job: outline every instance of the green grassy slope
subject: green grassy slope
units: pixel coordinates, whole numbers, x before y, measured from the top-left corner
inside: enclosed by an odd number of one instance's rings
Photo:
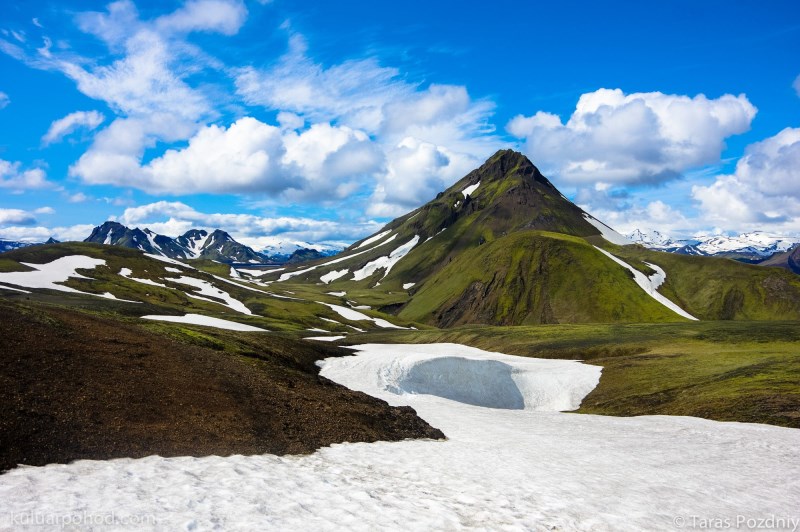
[[[746,264],[729,259],[679,255],[648,250],[640,246],[615,246],[607,245],[608,249],[627,262],[648,262],[662,266],[668,277],[659,291],[701,320],[773,320],[800,319],[800,276],[784,269]]]

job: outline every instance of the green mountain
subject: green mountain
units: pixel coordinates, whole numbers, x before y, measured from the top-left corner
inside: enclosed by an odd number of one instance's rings
[[[425,205],[393,221],[369,238],[359,241],[334,258],[297,266],[264,279],[289,284],[323,284],[404,319],[444,327],[472,324],[509,325],[548,323],[679,321],[690,316],[701,319],[800,319],[800,279],[785,270],[755,267],[729,260],[675,255],[652,251],[634,245],[565,198],[523,154],[504,149]]]

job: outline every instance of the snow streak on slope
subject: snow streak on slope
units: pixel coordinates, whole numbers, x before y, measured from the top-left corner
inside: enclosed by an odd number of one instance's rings
[[[252,313],[244,304],[218,288],[206,281],[192,277],[184,276],[175,279],[171,278],[167,280],[195,287],[199,289],[199,295],[186,291],[186,295],[193,298],[224,305],[236,311],[244,314],[251,315]],[[218,299],[216,300],[200,296],[208,296]]]
[[[356,249],[360,249],[367,246],[371,244],[379,241],[386,236],[391,233],[391,230],[387,230],[371,237],[367,239],[358,246],[357,245]]]
[[[327,274],[321,276],[320,279],[323,283],[328,284],[333,281],[338,279],[346,275],[350,272],[347,268],[342,270],[333,270]]]
[[[8,272],[0,273],[0,282],[27,288],[49,289],[58,291],[82,294],[109,298],[104,294],[93,294],[77,290],[57,283],[66,282],[69,278],[86,279],[90,278],[77,273],[76,269],[93,269],[98,266],[106,264],[104,260],[80,255],[73,255],[59,258],[45,264],[19,263],[34,269],[33,271],[21,272]]]
[[[697,318],[693,316],[671,301],[658,292],[657,289],[664,281],[666,277],[664,270],[659,267],[649,263],[645,263],[657,271],[652,277],[647,276],[605,250],[594,246],[599,251],[618,264],[629,270],[634,276],[635,281],[647,294],[666,307],[680,315],[691,320],[697,321]]]
[[[385,278],[389,273],[394,265],[398,262],[416,246],[420,239],[419,235],[415,235],[410,241],[394,250],[387,256],[380,257],[368,263],[360,269],[354,272],[352,280],[359,281],[368,278],[378,269],[385,269],[384,274],[381,278]]]
[[[139,283],[144,284],[155,286],[159,287],[168,288],[166,285],[153,281],[149,279],[139,278],[132,277],[132,269],[122,267],[119,272],[119,275],[126,278]]]
[[[306,273],[317,269],[318,268],[333,265],[369,252],[394,240],[397,235],[393,235],[383,242],[373,247],[366,250],[345,256],[338,257],[335,259],[297,271],[285,273],[281,275],[278,281],[285,281],[292,277]]]
[[[480,186],[481,182],[479,180],[479,182],[473,185],[469,186],[462,190],[462,194],[463,194],[465,198],[472,195],[475,191]]]
[[[345,319],[352,321],[372,321],[378,326],[383,328],[406,329],[406,328],[391,323],[386,320],[379,318],[374,318],[352,309],[338,305],[319,302],[316,302],[330,308],[336,312]]]
[[[584,219],[599,230],[603,238],[614,244],[621,245],[630,245],[634,243],[616,231],[588,214],[584,213]]]
[[[77,514],[126,516],[157,515],[159,530],[466,530],[675,530],[676,524],[691,523],[692,516],[731,518],[738,516],[795,518],[800,489],[800,431],[772,426],[717,422],[685,417],[650,416],[623,418],[559,413],[552,410],[575,406],[598,378],[599,368],[569,361],[523,359],[454,345],[357,346],[358,356],[324,360],[320,374],[353,388],[366,390],[395,405],[408,405],[448,436],[446,441],[415,440],[333,445],[306,456],[276,456],[124,459],[20,468],[0,476],[0,529],[12,529],[11,516],[30,512],[47,515]],[[403,384],[411,373],[438,391],[479,381],[489,390],[499,386],[505,396],[516,387],[526,406],[521,409],[485,408],[426,393],[411,393]],[[456,360],[448,368],[462,376],[438,387],[442,359]],[[504,364],[512,369],[489,377],[484,361]]]
[[[140,316],[144,319],[206,326],[229,330],[251,332],[268,332],[268,330],[232,321],[196,314],[187,314],[183,316],[161,315],[150,315]]]

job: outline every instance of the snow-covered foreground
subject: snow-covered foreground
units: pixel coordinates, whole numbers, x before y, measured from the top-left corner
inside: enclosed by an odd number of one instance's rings
[[[643,530],[706,528],[709,519],[791,519],[800,517],[800,430],[664,416],[621,418],[567,414],[555,410],[575,407],[597,382],[601,368],[568,361],[522,359],[451,344],[433,345],[367,345],[355,347],[359,355],[324,361],[322,375],[397,404],[408,404],[448,436],[448,440],[336,445],[307,456],[289,457],[261,456],[120,460],[17,469],[0,477],[0,527],[12,527],[1,520],[16,515],[113,515],[117,518],[152,516],[160,529],[209,530],[423,529]],[[476,404],[489,404],[507,408],[486,408]]]

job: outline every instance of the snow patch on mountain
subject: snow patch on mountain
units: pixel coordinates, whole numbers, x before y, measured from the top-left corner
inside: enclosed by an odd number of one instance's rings
[[[604,239],[614,244],[621,245],[629,245],[633,243],[628,239],[610,227],[585,212],[583,216],[585,220],[599,230]]]
[[[388,256],[380,257],[368,263],[360,269],[355,271],[352,279],[356,281],[362,280],[370,277],[373,273],[379,269],[384,269],[384,274],[382,278],[386,277],[394,266],[398,262],[404,257],[419,243],[420,235],[415,235],[411,240],[392,251]]]

